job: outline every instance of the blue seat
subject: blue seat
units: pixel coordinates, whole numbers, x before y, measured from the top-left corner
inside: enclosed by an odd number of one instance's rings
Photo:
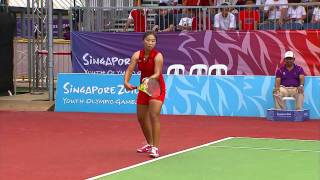
[[[304,27],[305,30],[312,29],[320,29],[320,23],[306,23],[305,22]]]
[[[281,28],[281,29],[288,30],[302,30],[304,28],[302,24],[298,23],[286,23],[282,25]]]
[[[277,25],[273,23],[262,23],[264,24],[260,24],[259,27],[260,30],[274,30],[278,29]]]

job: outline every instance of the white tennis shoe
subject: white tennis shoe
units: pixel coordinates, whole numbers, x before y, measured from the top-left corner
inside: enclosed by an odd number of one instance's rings
[[[160,156],[159,153],[159,149],[155,147],[152,147],[149,155],[151,158],[158,158]]]

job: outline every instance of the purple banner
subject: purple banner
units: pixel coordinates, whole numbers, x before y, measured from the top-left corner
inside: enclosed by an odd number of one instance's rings
[[[157,49],[164,55],[164,64],[163,73],[166,73],[167,67],[173,64],[183,64],[186,68],[186,75],[193,64],[205,64],[209,66],[216,64],[224,64],[228,66],[228,75],[274,75],[276,68],[281,65],[284,53],[288,50],[294,51],[296,58],[296,63],[303,67],[307,75],[320,75],[320,43],[318,35],[319,31],[252,31],[248,32],[242,31],[234,31],[230,32],[220,31],[208,31],[204,32],[159,33],[158,38]],[[115,74],[123,73],[130,62],[131,55],[136,51],[143,48],[142,33],[104,33],[82,32],[72,32],[72,54],[73,72],[80,73],[92,73]]]

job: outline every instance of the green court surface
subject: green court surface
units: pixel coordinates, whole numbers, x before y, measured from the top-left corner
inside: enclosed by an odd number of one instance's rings
[[[232,138],[228,138],[221,141],[215,142],[196,148],[164,157],[132,167],[127,168],[116,173],[111,173],[99,176],[93,179],[110,180],[180,180],[178,179],[186,180],[320,180],[320,141],[287,140],[277,139]]]

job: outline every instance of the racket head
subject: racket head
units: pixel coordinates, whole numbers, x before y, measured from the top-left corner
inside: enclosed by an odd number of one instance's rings
[[[137,88],[141,91],[152,97],[159,97],[161,93],[161,90],[159,82],[155,79],[150,79],[152,78],[145,80],[144,83],[140,84],[141,85]]]

